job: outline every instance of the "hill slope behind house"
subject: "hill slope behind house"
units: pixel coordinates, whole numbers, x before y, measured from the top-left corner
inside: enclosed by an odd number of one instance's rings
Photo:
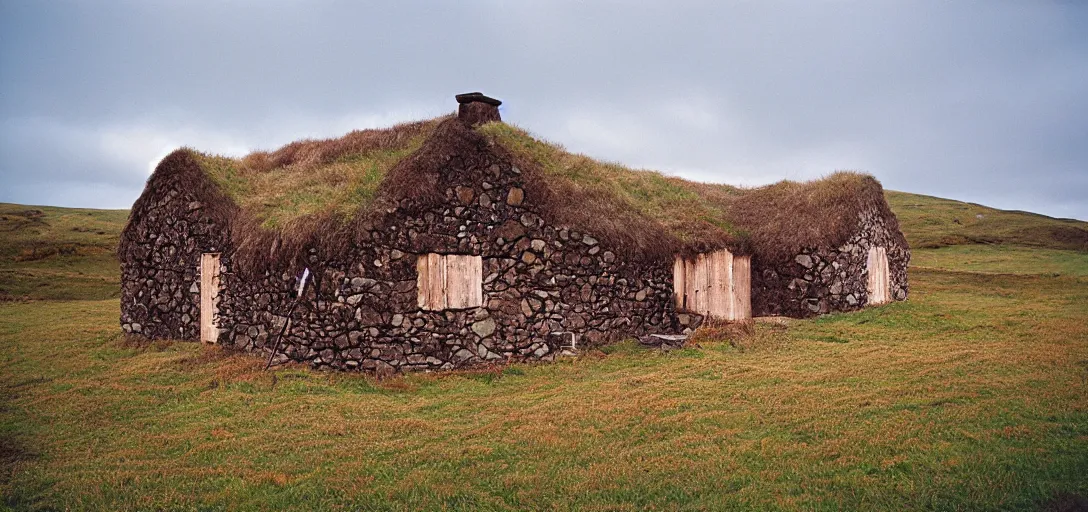
[[[1059,219],[1028,212],[1003,210],[976,204],[904,192],[888,191],[886,196],[912,249],[911,267],[991,274],[1048,275],[1088,276],[1088,223],[1070,219]]]
[[[80,209],[0,203],[0,301],[23,298],[38,299],[105,299],[119,296],[119,265],[115,255],[120,232],[128,217],[128,210]]]
[[[896,215],[912,249],[935,248],[957,245],[982,244],[999,244],[1079,251],[1088,251],[1088,222],[1069,219],[1059,219],[1028,212],[996,209],[976,204],[929,196],[893,191],[888,191],[885,196]]]

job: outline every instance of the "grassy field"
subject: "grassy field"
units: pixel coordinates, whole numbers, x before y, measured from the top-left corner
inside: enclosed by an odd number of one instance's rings
[[[407,375],[380,381],[362,375],[318,373],[298,366],[263,373],[259,359],[186,342],[127,343],[119,336],[117,300],[11,301],[0,305],[0,509],[64,509],[525,510],[819,509],[1060,510],[1088,496],[1088,289],[1088,255],[1041,235],[1020,244],[964,244],[913,228],[947,215],[892,201],[913,244],[930,237],[935,248],[914,250],[909,302],[781,325],[759,324],[752,335],[701,341],[700,346],[664,354],[627,344],[553,364],[515,365],[487,372]],[[902,194],[909,204],[944,200]],[[1025,225],[1038,218],[1007,213]]]

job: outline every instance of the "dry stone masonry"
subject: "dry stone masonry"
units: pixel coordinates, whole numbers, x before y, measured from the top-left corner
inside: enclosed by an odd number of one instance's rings
[[[866,287],[869,270],[867,266],[869,248],[884,247],[888,252],[890,290],[893,300],[905,300],[908,292],[907,270],[910,254],[905,244],[899,241],[882,216],[870,211],[864,211],[860,216],[856,233],[842,246],[834,248],[809,248],[787,261],[761,261],[757,254],[753,259],[752,286],[752,305],[755,316],[777,315],[803,318],[836,311],[849,311],[864,308],[869,301]]]
[[[304,362],[318,368],[382,372],[447,369],[511,360],[549,360],[575,349],[634,337],[672,342],[702,324],[702,315],[676,310],[672,258],[623,258],[624,253],[587,229],[554,223],[536,206],[533,189],[522,169],[472,129],[477,124],[499,120],[498,101],[473,92],[458,97],[460,118],[445,121],[446,135],[460,140],[425,170],[424,180],[440,197],[406,195],[387,204],[386,209],[361,221],[332,255],[312,248],[302,253],[313,280],[296,299],[301,267],[284,264],[256,273],[242,271],[231,236],[238,210],[187,155],[179,151],[164,159],[135,206],[121,239],[121,327],[128,334],[154,338],[199,339],[201,294],[214,297],[218,344],[268,355],[283,330],[275,360]],[[763,261],[758,253],[751,257],[751,308],[756,315],[806,316],[862,308],[866,303],[866,259],[870,246],[886,247],[890,266],[890,292],[895,300],[906,299],[908,250],[897,228],[876,212],[862,212],[853,238],[837,248],[810,248],[786,261]],[[420,298],[420,258],[471,269],[476,281],[458,283],[468,299]],[[218,254],[218,290],[201,290],[199,267],[202,254]],[[441,285],[450,270],[444,268],[424,276],[424,286]]]
[[[369,243],[354,247],[338,261],[320,262],[314,253],[312,264],[324,267],[293,317],[282,347],[282,360],[306,361],[317,367],[387,371],[413,369],[445,369],[493,361],[553,358],[568,339],[562,333],[574,333],[578,344],[591,346],[652,332],[678,332],[684,328],[671,307],[671,266],[641,266],[621,261],[592,236],[574,229],[550,226],[529,206],[517,167],[478,155],[452,159],[440,172],[449,204],[409,216],[400,211],[418,211],[409,200],[369,231]],[[296,276],[282,273],[251,283],[229,270],[222,276],[224,292],[220,303],[221,343],[249,350],[269,350],[291,304]],[[432,311],[417,306],[417,258],[430,253],[479,255],[483,263],[483,307]]]
[[[132,226],[135,241],[131,254],[121,262],[122,279],[121,300],[122,308],[121,325],[124,332],[154,338],[192,339],[199,336],[199,284],[198,265],[201,254],[218,252],[224,248],[224,227],[217,224],[205,214],[205,205],[173,180],[161,184],[166,189],[146,206],[142,216]]]

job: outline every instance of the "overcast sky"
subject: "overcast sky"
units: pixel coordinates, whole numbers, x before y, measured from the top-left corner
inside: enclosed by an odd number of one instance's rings
[[[336,136],[351,131],[453,112],[455,93],[479,90],[503,100],[503,119],[590,156],[704,181],[754,185],[785,179],[811,179],[843,168],[873,173],[888,188],[1088,220],[1088,4],[1074,1],[748,2],[493,2],[224,1],[0,1],[0,201],[68,206],[127,208],[136,199],[155,162],[180,145],[232,155],[277,147],[295,139]]]

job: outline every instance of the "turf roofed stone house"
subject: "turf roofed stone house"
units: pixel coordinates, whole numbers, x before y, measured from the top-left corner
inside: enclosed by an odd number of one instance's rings
[[[459,111],[454,115],[377,130],[356,131],[337,139],[295,142],[277,150],[234,159],[180,149],[162,159],[133,208],[119,247],[122,275],[122,330],[151,338],[198,339],[274,355],[276,361],[305,361],[317,367],[387,371],[452,368],[501,360],[551,359],[564,351],[647,335],[688,333],[708,318],[740,320],[763,315],[807,316],[907,298],[907,244],[875,178],[843,172],[809,183],[782,182],[755,190],[691,182],[649,171],[636,171],[567,152],[500,121],[499,101],[472,93],[458,96]]]

